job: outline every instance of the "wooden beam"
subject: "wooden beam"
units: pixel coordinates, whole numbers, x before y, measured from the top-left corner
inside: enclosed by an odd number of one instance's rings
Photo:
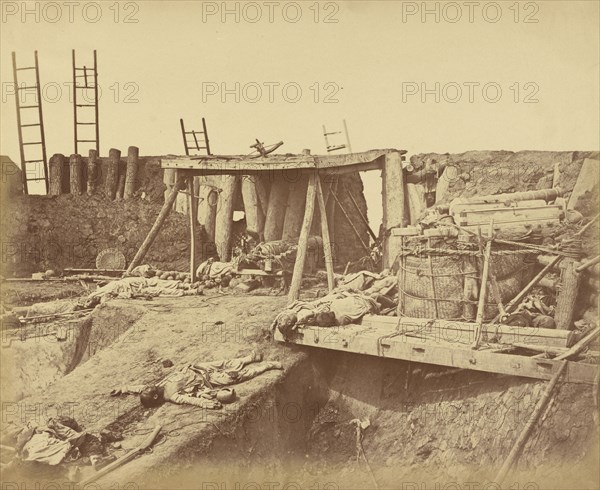
[[[289,155],[271,154],[266,157],[256,158],[250,158],[246,155],[221,155],[181,156],[165,158],[161,160],[162,168],[198,170],[203,173],[217,170],[219,174],[236,173],[245,174],[253,172],[270,172],[274,170],[295,170],[299,169],[312,170],[316,169],[335,172],[340,171],[360,171],[366,164],[370,169],[381,168],[380,158],[391,153],[400,155],[405,154],[406,150],[388,149],[381,149],[356,153],[319,155]]]
[[[190,274],[191,282],[194,282],[196,269],[196,256],[197,252],[196,239],[196,228],[198,216],[198,204],[197,191],[194,184],[195,179],[193,175],[189,175],[187,178],[188,204],[188,210],[190,226]]]
[[[327,274],[328,288],[330,292],[335,288],[335,281],[333,265],[333,259],[327,216],[326,207],[320,177],[317,176],[316,181],[316,192],[320,215],[321,231],[323,242],[324,255]]]
[[[281,173],[276,173],[270,187],[270,191],[268,201],[268,206],[265,220],[264,231],[264,237],[265,241],[281,240],[288,194],[288,185]]]
[[[239,183],[240,179],[238,176],[226,175],[221,175],[221,186],[222,190],[219,196],[219,202],[216,212],[215,243],[220,260],[227,263],[231,257],[231,238],[233,222],[234,201]]]
[[[560,280],[560,286],[556,301],[554,317],[556,328],[568,330],[572,328],[573,320],[575,312],[575,305],[579,290],[579,284],[581,280],[581,275],[575,271],[576,263],[573,259],[568,258],[563,260],[560,267],[561,271]]]
[[[391,267],[399,251],[397,248],[391,249],[388,231],[396,227],[403,227],[408,223],[406,209],[406,187],[402,162],[402,158],[400,152],[393,152],[385,155],[385,162],[382,176],[383,178],[382,194],[383,198],[383,223],[385,230],[384,255],[383,259],[384,267]]]
[[[388,328],[376,328],[359,325],[347,325],[340,327],[321,327],[307,326],[299,327],[294,337],[287,342],[319,348],[342,351],[444,366],[539,379],[552,379],[564,361],[552,359],[543,359],[486,350],[472,350],[469,346],[398,335]],[[565,377],[566,382],[583,383],[593,385],[598,369],[598,365],[578,362],[568,362]],[[280,332],[275,331],[275,340],[285,342]]]
[[[141,263],[160,230],[171,210],[176,199],[180,189],[184,186],[184,180],[182,176],[176,175],[175,183],[168,197],[165,201],[154,224],[139,249],[134,258],[127,268],[127,272],[130,272]]]
[[[318,176],[315,171],[310,177],[307,190],[305,212],[299,240],[296,259],[287,302],[291,303],[298,299],[306,258],[308,247],[308,240],[314,214],[315,198]]]

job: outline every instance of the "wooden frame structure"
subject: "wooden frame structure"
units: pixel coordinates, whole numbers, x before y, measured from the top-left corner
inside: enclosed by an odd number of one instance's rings
[[[259,158],[251,158],[247,156],[181,156],[162,159],[161,168],[175,171],[175,185],[166,200],[152,228],[128,268],[128,272],[140,264],[160,230],[174,203],[180,190],[187,188],[190,222],[190,271],[193,278],[196,268],[195,258],[198,247],[196,240],[196,232],[198,197],[194,194],[194,176],[217,175],[263,175],[272,172],[301,172],[307,174],[309,179],[306,195],[306,205],[299,238],[297,256],[289,293],[289,302],[298,298],[307,252],[309,234],[317,205],[321,218],[321,228],[329,290],[334,288],[334,275],[329,224],[327,218],[325,194],[323,190],[322,177],[369,170],[381,170],[383,178],[383,193],[384,221],[387,228],[403,221],[404,206],[394,207],[395,203],[404,201],[404,188],[402,179],[397,179],[402,173],[402,161],[405,150],[385,149],[349,154],[327,155],[271,155]],[[397,217],[396,210],[401,214]]]

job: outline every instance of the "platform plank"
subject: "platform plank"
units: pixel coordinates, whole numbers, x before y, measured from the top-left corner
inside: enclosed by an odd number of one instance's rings
[[[325,327],[307,326],[299,327],[294,337],[287,342],[307,346],[335,350],[444,366],[547,380],[551,379],[563,361],[537,358],[501,352],[491,349],[473,350],[467,345],[438,338],[412,337],[405,332],[398,332],[388,326],[346,325],[348,326]],[[593,384],[595,375],[598,371],[598,365],[569,361],[564,378],[566,382]],[[286,342],[278,330],[274,335],[277,341]]]

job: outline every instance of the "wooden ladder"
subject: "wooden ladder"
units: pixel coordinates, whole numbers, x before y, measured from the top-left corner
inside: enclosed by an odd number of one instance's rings
[[[98,103],[99,99],[98,90],[98,83],[97,60],[96,50],[93,51],[93,67],[83,66],[80,67],[76,66],[76,57],[75,50],[72,50],[73,92],[74,128],[74,153],[79,155],[79,143],[89,144],[99,153],[99,114]],[[79,126],[95,126],[94,139],[79,139]],[[89,116],[90,108],[94,108],[94,118],[92,122]],[[81,111],[85,114],[83,121],[78,116]],[[90,91],[92,91],[93,96],[89,97]],[[84,103],[79,103],[82,98]]]
[[[205,150],[207,155],[211,155],[211,154],[207,129],[205,118],[202,118],[202,125],[203,131],[198,131],[192,130],[186,132],[183,119],[180,119],[180,123],[184,145],[185,151],[187,156],[191,155],[190,154],[190,150],[199,152]],[[199,135],[202,135],[203,141],[204,146],[200,146],[201,143],[198,138]],[[192,135],[194,141],[189,141],[188,136]]]
[[[13,73],[15,88],[15,94],[17,114],[17,121],[20,155],[22,175],[23,189],[25,194],[29,194],[28,182],[37,181],[44,181],[46,194],[48,191],[48,170],[43,119],[41,90],[39,72],[39,68],[37,50],[34,53],[34,66],[18,68],[16,60],[16,53],[12,52]],[[18,79],[18,72],[34,70],[35,76],[35,81],[33,85],[20,85]],[[27,105],[21,105],[20,94],[22,90],[36,90],[36,103]],[[24,141],[23,129],[29,127],[39,127],[39,141]],[[34,122],[22,123],[22,110],[37,109],[37,117]],[[39,177],[39,172],[35,171],[35,178],[28,178],[27,164],[34,164],[38,166],[41,162],[43,170],[43,177]],[[36,156],[41,158],[26,159],[25,145],[40,149]]]

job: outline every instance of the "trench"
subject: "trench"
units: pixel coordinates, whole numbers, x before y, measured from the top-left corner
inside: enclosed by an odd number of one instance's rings
[[[527,443],[516,468],[502,487],[496,486],[493,480],[546,385],[539,381],[395,360],[312,349],[270,390],[258,394],[223,425],[200,438],[190,437],[189,443],[174,457],[165,461],[158,480],[153,476],[153,488],[201,488],[207,490],[223,490],[381,488],[410,490],[480,488],[595,488],[598,482],[590,472],[598,457],[598,428],[591,386],[563,384]],[[362,432],[362,448],[366,459],[358,457],[355,418],[371,424]]]
[[[110,346],[115,342],[126,338],[126,334],[145,311],[139,306],[121,305],[114,302],[95,309],[89,316],[72,319],[66,318],[51,322],[34,323],[21,328],[18,333],[6,331],[2,332],[2,400],[15,402],[39,392],[69,373],[100,351]],[[51,306],[54,302],[40,304]]]

